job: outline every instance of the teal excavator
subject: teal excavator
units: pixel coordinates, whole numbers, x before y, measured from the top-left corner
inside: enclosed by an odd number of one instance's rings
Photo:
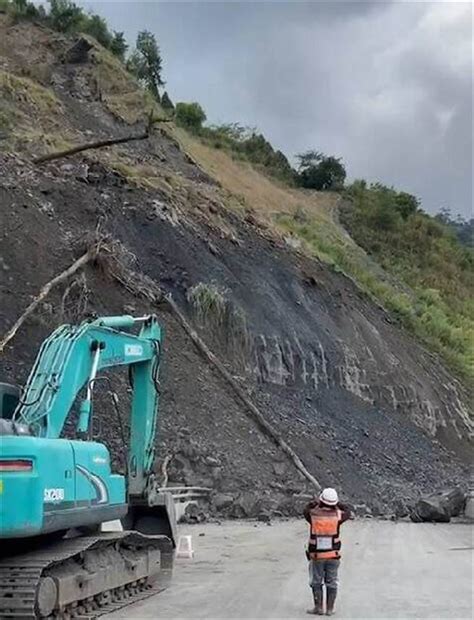
[[[176,537],[176,525],[173,500],[169,493],[161,492],[153,471],[155,439],[159,406],[159,374],[162,345],[162,332],[155,315],[138,318],[127,316],[105,317],[75,325],[64,325],[55,330],[43,343],[23,390],[7,384],[0,384],[0,618],[92,618],[165,587],[171,575]],[[94,422],[101,414],[93,408],[94,385],[110,379],[102,371],[122,366],[129,367],[132,401],[129,421],[130,433],[124,443],[127,447],[125,475],[112,473],[110,452],[105,445],[94,440]],[[121,531],[106,532],[100,524],[119,520],[123,523]],[[110,392],[116,406],[117,395]],[[118,407],[117,427],[121,426]]]

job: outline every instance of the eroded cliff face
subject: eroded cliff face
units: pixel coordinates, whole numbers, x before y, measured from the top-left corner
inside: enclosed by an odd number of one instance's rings
[[[283,241],[269,240],[255,233],[250,226],[229,214],[233,240],[212,238],[212,251],[193,240],[187,226],[157,233],[152,236],[172,259],[172,271],[186,272],[186,282],[172,281],[166,274],[163,282],[188,306],[187,295],[189,288],[199,282],[216,285],[237,311],[241,311],[245,321],[245,334],[238,331],[238,343],[229,333],[234,327],[211,316],[207,322],[195,314],[193,318],[207,336],[249,380],[261,386],[272,384],[291,390],[308,392],[321,397],[330,392],[342,402],[348,393],[363,404],[399,414],[414,422],[432,437],[439,436],[461,452],[472,432],[472,425],[467,406],[467,395],[461,384],[450,375],[438,360],[401,329],[393,318],[363,295],[350,280],[286,247]],[[163,273],[159,274],[150,264],[147,269],[152,276],[163,279]]]
[[[190,159],[169,132],[157,129],[147,141],[124,145],[100,154],[88,153],[39,167],[32,164],[30,152],[0,154],[1,282],[0,332],[5,333],[43,284],[71,263],[83,238],[98,228],[120,242],[137,259],[133,269],[151,278],[167,293],[171,293],[194,326],[322,484],[339,485],[352,501],[369,501],[382,511],[401,494],[409,500],[424,490],[466,480],[472,426],[466,389],[385,311],[370,300],[349,279],[289,246],[275,231],[258,222],[251,209],[232,209],[236,201]],[[107,278],[98,267],[89,267],[73,282],[57,290],[16,335],[0,360],[1,378],[22,383],[42,339],[60,322],[80,320],[91,313],[103,314],[157,311],[167,331],[163,386],[160,458],[170,454],[169,470],[172,481],[208,485],[219,491],[230,491],[234,498],[248,493],[234,511],[236,517],[253,511],[252,493],[286,512],[292,494],[310,490],[274,444],[264,437],[247,418],[226,384],[210,369],[170,315]],[[64,127],[77,139],[124,134],[132,129],[107,107],[103,97],[93,94],[91,66],[64,64],[51,58],[49,87],[57,99],[56,129]],[[219,290],[223,312],[205,311],[193,301],[192,290],[199,284]],[[102,438],[119,454],[113,411],[104,399]],[[19,59],[4,52],[3,67],[17,72]],[[37,46],[48,45],[48,34],[41,30],[39,39],[31,36]],[[125,400],[126,382],[116,387]]]

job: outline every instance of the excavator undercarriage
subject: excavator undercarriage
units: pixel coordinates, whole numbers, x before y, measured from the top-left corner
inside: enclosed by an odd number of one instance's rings
[[[63,620],[71,618],[94,618],[151,595],[166,588],[171,578],[174,552],[172,541],[165,535],[146,536],[136,532],[109,532],[96,536],[65,539],[42,546],[38,550],[11,556],[0,560],[0,619],[17,618],[28,619],[41,618],[57,618]]]

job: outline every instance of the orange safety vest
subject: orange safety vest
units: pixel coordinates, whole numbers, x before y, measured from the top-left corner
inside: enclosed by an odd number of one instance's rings
[[[342,512],[337,508],[327,508],[318,506],[310,510],[310,535],[308,549],[310,559],[336,559],[340,558],[340,554],[341,542],[339,536]]]

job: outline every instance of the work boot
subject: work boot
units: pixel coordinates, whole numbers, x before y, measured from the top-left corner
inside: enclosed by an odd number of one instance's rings
[[[313,588],[313,592],[314,608],[307,610],[307,614],[314,615],[324,615],[323,606],[323,594],[322,587],[318,588]]]
[[[326,591],[326,614],[327,616],[331,616],[335,614],[334,607],[337,594],[337,590],[333,588],[327,588]]]

